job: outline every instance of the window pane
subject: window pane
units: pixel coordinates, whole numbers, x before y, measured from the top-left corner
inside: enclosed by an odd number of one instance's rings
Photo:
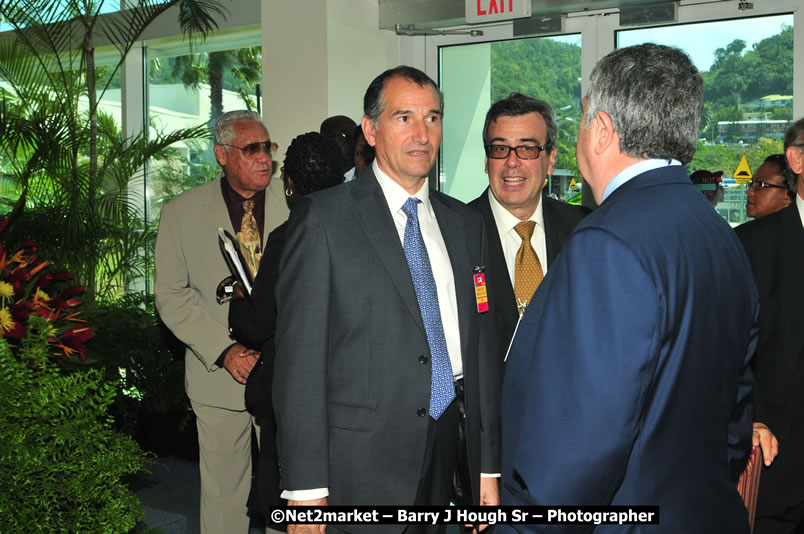
[[[260,46],[256,46],[188,55],[149,58],[149,124],[153,137],[160,132],[170,132],[182,128],[191,128],[205,124],[213,125],[222,113],[238,109],[257,109],[259,87],[262,69]],[[162,204],[177,194],[193,186],[211,181],[221,170],[214,157],[211,139],[197,138],[176,142],[165,156],[151,161],[148,178],[148,218],[156,225]]]
[[[486,113],[492,103],[516,92],[547,101],[554,109],[558,125],[558,147],[555,173],[546,180],[550,194],[563,199],[576,198],[580,204],[580,179],[572,180],[578,174],[574,156],[574,141],[577,135],[581,89],[581,35],[525,39],[445,47],[440,50],[441,85],[445,100],[444,138],[442,145],[439,177],[441,191],[466,202],[478,197],[489,184],[484,171],[484,154],[482,131]]]
[[[746,194],[745,175],[738,176],[736,171],[744,154],[753,174],[768,155],[783,152],[782,135],[792,120],[793,88],[793,15],[772,16],[645,29],[619,31],[616,44],[622,47],[648,42],[678,47],[689,54],[704,79],[705,101],[697,153],[687,169],[691,172],[701,169],[723,171],[724,193],[715,207],[733,227],[748,220],[745,211]]]

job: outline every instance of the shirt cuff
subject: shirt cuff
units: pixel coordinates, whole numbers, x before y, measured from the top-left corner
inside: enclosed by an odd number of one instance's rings
[[[219,368],[223,368],[224,366],[224,360],[227,353],[236,343],[232,343],[231,345],[227,346],[216,360],[214,365],[218,367]]]
[[[501,473],[490,473],[492,474],[486,473],[481,473],[481,478],[499,478],[501,477]]]
[[[328,496],[328,488],[315,488],[317,489],[299,490],[284,490],[281,494],[281,498],[290,501],[307,501],[325,498]]]

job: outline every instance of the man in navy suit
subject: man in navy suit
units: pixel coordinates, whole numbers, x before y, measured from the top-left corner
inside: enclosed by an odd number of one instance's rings
[[[699,73],[684,53],[671,47],[647,44],[618,50],[603,58],[593,71],[583,106],[576,153],[580,170],[600,207],[577,226],[525,312],[509,355],[503,390],[502,504],[511,505],[659,505],[661,522],[649,531],[664,533],[749,533],[747,513],[735,486],[730,461],[744,457],[750,447],[752,378],[748,364],[756,344],[758,296],[747,259],[733,231],[692,184],[683,166],[694,157],[704,89]],[[642,532],[637,525],[548,526],[549,531]],[[538,525],[502,525],[500,531],[537,531]]]

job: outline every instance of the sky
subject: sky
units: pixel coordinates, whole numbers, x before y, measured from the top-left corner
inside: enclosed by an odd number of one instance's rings
[[[745,51],[751,49],[753,44],[773,35],[780,33],[782,24],[793,25],[793,15],[779,15],[756,18],[702,23],[623,31],[618,33],[618,48],[648,42],[674,46],[686,51],[691,57],[698,70],[708,71],[714,60],[714,53],[716,49],[725,47],[735,39],[743,39],[747,44]]]

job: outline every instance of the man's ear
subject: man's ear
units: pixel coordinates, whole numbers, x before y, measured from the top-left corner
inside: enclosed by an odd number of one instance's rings
[[[376,128],[373,121],[369,117],[364,115],[361,122],[361,127],[363,131],[365,139],[370,146],[374,147],[376,140]]]
[[[227,152],[224,146],[219,144],[215,144],[213,148],[214,154],[218,163],[222,166],[225,166],[227,162]]]
[[[485,157],[484,167],[485,171],[485,172],[488,176],[488,166],[489,158],[487,157]]]
[[[800,175],[804,172],[804,150],[795,146],[791,146],[786,149],[785,155],[789,166],[795,175]],[[801,179],[801,176],[798,177]]]
[[[554,173],[555,162],[557,151],[557,146],[553,146],[550,151],[549,158],[549,163],[546,175],[550,175]],[[546,179],[545,182],[546,184]]]
[[[619,151],[619,142],[618,137],[614,129],[613,122],[610,116],[605,111],[598,111],[595,117],[593,127],[595,130],[594,134],[595,144],[594,142],[595,153],[599,155],[607,151],[615,144],[615,148]]]

